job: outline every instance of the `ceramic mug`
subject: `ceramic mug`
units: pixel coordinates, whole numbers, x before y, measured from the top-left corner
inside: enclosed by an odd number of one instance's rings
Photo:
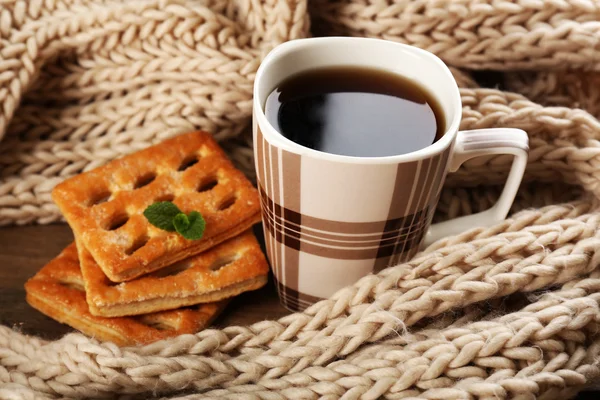
[[[462,107],[458,86],[446,65],[436,56],[419,48],[380,39],[336,37],[293,40],[279,45],[266,56],[258,70],[254,86],[253,114],[254,150],[258,187],[260,193],[266,249],[282,304],[290,310],[301,310],[368,274],[412,258],[421,244],[471,228],[497,223],[506,217],[521,181],[527,161],[528,137],[522,130],[504,128],[467,131],[459,131]],[[331,154],[304,147],[284,137],[270,124],[265,115],[265,103],[269,94],[285,79],[303,71],[334,66],[352,66],[382,69],[412,79],[432,93],[440,103],[445,121],[446,131],[440,139],[427,147],[402,155],[379,157],[359,157]],[[456,170],[464,162],[474,157],[491,154],[509,154],[515,157],[503,191],[497,203],[488,210],[430,226],[447,172]]]

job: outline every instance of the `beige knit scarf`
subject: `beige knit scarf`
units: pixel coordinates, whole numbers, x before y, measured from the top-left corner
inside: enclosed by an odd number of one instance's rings
[[[445,399],[568,398],[600,377],[600,121],[600,2],[589,0],[482,0],[430,1],[352,0],[337,1],[275,0],[0,0],[0,225],[54,222],[61,218],[48,193],[61,180],[181,132],[199,128],[213,132],[238,165],[253,176],[249,129],[252,81],[263,55],[280,42],[310,35],[332,34],[380,37],[419,46],[439,55],[451,66],[462,89],[463,113],[462,129],[498,126],[521,128],[530,134],[531,151],[526,177],[510,219],[494,226],[441,240],[409,262],[367,277],[303,312],[245,327],[235,326],[183,336],[142,347],[122,348],[72,333],[52,343],[0,326],[0,399],[152,397],[259,399],[343,399],[412,398]],[[501,156],[473,160],[449,178],[435,218],[443,219],[488,208],[496,197],[510,161]],[[495,88],[481,88],[476,81],[494,82]],[[481,75],[478,70],[495,70],[494,74]]]

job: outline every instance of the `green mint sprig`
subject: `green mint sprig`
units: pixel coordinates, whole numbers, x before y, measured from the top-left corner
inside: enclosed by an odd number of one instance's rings
[[[143,214],[151,224],[160,229],[171,232],[177,232],[187,239],[192,240],[197,240],[203,237],[206,223],[204,219],[200,213],[196,211],[192,211],[186,215],[174,203],[167,201],[155,203],[149,206],[144,210]]]

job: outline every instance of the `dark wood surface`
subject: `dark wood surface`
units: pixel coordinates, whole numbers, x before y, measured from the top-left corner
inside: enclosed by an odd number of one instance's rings
[[[24,333],[38,336],[47,339],[55,339],[73,330],[69,327],[59,323],[33,309],[25,302],[24,282],[74,240],[70,229],[65,223],[45,226],[32,226],[0,228],[0,323],[15,328]],[[271,283],[262,289],[240,295],[231,302],[221,316],[214,322],[213,326],[244,325],[267,319],[276,319],[289,313],[280,304],[274,287]]]
[[[29,277],[33,276],[42,266],[54,257],[73,240],[71,230],[64,223],[55,225],[0,228],[0,323],[14,328],[26,334],[36,335],[45,339],[56,339],[73,329],[49,318],[35,310],[26,303],[23,285]],[[289,313],[280,304],[271,279],[269,285],[259,290],[241,295],[232,301],[224,312],[212,326],[221,327],[232,325],[244,325],[267,319],[276,319]],[[600,398],[600,392],[587,392],[579,395],[576,400],[590,400]],[[258,238],[263,233],[257,230]]]

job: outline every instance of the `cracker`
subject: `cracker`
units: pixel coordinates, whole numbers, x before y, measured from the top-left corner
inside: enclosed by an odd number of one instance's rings
[[[227,301],[204,304],[189,308],[142,315],[135,317],[108,318],[94,316],[89,312],[85,297],[83,278],[80,269],[75,244],[71,244],[43,268],[25,284],[27,302],[39,311],[88,335],[103,341],[111,341],[119,345],[130,345],[145,344],[186,333],[195,333],[208,326],[226,305]]]
[[[108,279],[86,249],[78,244],[78,249],[90,313],[94,315],[109,317],[143,314],[197,304],[222,300],[250,290],[258,289],[267,283],[269,267],[259,244],[251,230],[225,242],[207,251],[131,281],[115,284]]]
[[[260,207],[258,193],[242,172],[235,168],[209,133],[197,132],[178,136],[69,179],[56,186],[51,195],[73,230],[77,239],[90,253],[111,281],[120,282],[130,280],[199,253],[243,232],[260,220]],[[143,211],[155,201],[172,201],[185,213],[195,210],[201,213],[206,221],[206,229],[202,239],[191,241],[174,232],[166,232],[151,225],[143,215]]]

